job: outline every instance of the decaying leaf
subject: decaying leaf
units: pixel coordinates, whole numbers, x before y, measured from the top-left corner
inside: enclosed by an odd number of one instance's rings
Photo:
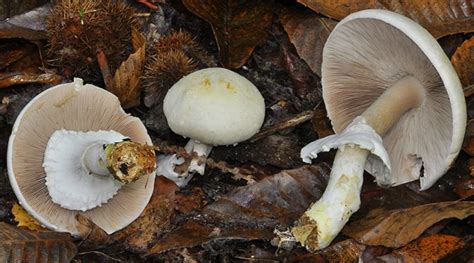
[[[310,204],[320,197],[327,183],[328,175],[328,167],[312,165],[314,166],[306,166],[296,169],[283,171],[270,177],[267,177],[254,184],[239,188],[225,196],[223,196],[217,201],[205,207],[201,213],[203,216],[216,223],[221,222],[228,224],[244,224],[248,226],[260,227],[267,227],[271,230],[276,225],[288,225],[298,218],[300,214],[304,212]]]
[[[266,30],[270,27],[272,21],[273,11],[272,13],[273,4],[272,0],[261,1],[245,0],[207,0],[203,1],[191,0],[183,0],[183,4],[192,12],[206,21],[211,24],[219,49],[219,58],[221,63],[228,68],[239,68],[246,62],[252,53],[256,45],[261,44],[266,38],[267,34]]]
[[[47,84],[55,85],[61,83],[62,77],[58,75],[53,73],[31,74],[25,73],[15,72],[13,73],[0,73],[0,88],[4,88],[16,85],[26,84],[30,83]]]
[[[216,240],[269,240],[274,236],[273,231],[276,225],[285,227],[292,223],[310,204],[320,197],[327,183],[329,172],[327,166],[304,166],[298,169],[283,171],[277,174],[265,178],[256,183],[239,188],[220,198],[219,200],[204,207],[199,216],[194,217],[163,236],[148,250],[148,254],[157,254],[169,250],[187,247],[192,247]]]
[[[366,218],[354,222],[343,229],[343,233],[367,245],[382,245],[386,247],[400,248],[421,235],[424,231],[435,223],[447,218],[454,218],[462,219],[474,214],[474,202],[468,201],[452,201],[450,202],[443,202],[423,205],[407,209],[403,209],[388,211],[380,209],[372,211]]]
[[[471,38],[463,42],[463,44],[457,48],[451,59],[451,61],[461,81],[464,90],[465,96],[470,96],[474,91],[474,37]]]
[[[464,152],[471,156],[474,156],[474,119],[472,119],[467,122],[467,123],[465,135],[462,148]]]
[[[0,22],[0,39],[11,38],[19,38],[26,39],[32,41],[46,39],[46,36],[44,24],[45,17],[51,13],[51,9],[49,3],[40,7],[34,9],[25,13],[12,17],[6,20]],[[19,4],[20,7],[25,5]]]
[[[127,60],[125,60],[115,72],[112,85],[108,85],[107,89],[118,97],[121,103],[122,107],[127,108],[137,106],[140,104],[140,91],[139,87],[140,77],[142,73],[145,57],[145,43],[146,45],[145,37],[141,33],[134,29],[132,31],[132,42],[134,53],[129,56]]]
[[[178,189],[177,185],[162,176],[160,176],[155,179],[154,191],[150,201],[140,216],[131,224],[124,229],[114,234],[112,239],[120,241],[125,241],[125,245],[129,250],[142,253],[146,251],[149,243],[152,240],[170,227],[172,217],[174,216],[177,203],[175,199],[176,197],[175,193]]]
[[[432,236],[423,237],[410,243],[404,247],[393,251],[391,254],[383,256],[379,258],[385,262],[436,262],[454,251],[463,247],[465,243],[461,238],[449,235],[437,234]]]
[[[285,30],[286,31],[291,42],[294,45],[299,56],[307,63],[314,73],[321,76],[322,51],[327,38],[338,21],[315,14],[303,12],[299,10],[288,8],[283,8],[279,14],[279,19]]]
[[[263,166],[268,164],[285,169],[295,168],[301,165],[302,163],[299,152],[301,147],[298,143],[298,138],[294,136],[270,135],[259,140],[253,143],[249,143],[247,142],[241,143],[234,147],[215,147],[211,153],[211,157],[220,160],[234,160],[242,163],[253,162]]]
[[[327,117],[328,115],[323,103],[321,103],[315,108],[312,120],[312,125],[314,130],[317,134],[319,138],[323,138],[330,135],[334,134],[329,118]]]
[[[474,7],[471,0],[447,0],[443,1],[435,0],[403,1],[371,0],[335,0],[331,1],[323,0],[298,0],[298,2],[310,8],[316,12],[334,19],[340,20],[351,13],[366,9],[387,9],[404,15],[416,21],[424,27],[437,38],[452,34],[470,32],[474,31]]]
[[[45,231],[35,232],[22,229],[0,222],[0,262],[7,262],[70,262],[77,252],[77,249],[69,234],[49,231]]]
[[[17,226],[26,228],[30,230],[46,230],[40,225],[41,224],[30,215],[28,213],[24,208],[17,203],[15,202],[13,206],[11,211],[14,216],[16,222],[18,222]]]

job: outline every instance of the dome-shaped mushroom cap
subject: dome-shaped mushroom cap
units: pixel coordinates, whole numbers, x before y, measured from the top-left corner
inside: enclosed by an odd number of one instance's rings
[[[437,42],[426,30],[413,21],[401,15],[389,11],[379,10],[366,10],[349,15],[339,23],[328,38],[323,51],[322,75],[323,95],[329,116],[336,132],[340,132],[356,117],[360,115],[389,87],[402,78],[411,75],[418,79],[425,89],[426,96],[421,106],[406,113],[384,136],[384,145],[389,153],[392,166],[392,184],[395,185],[415,180],[420,177],[421,189],[427,189],[445,173],[460,151],[466,123],[466,108],[460,82],[450,62]],[[423,164],[424,174],[420,176],[420,170]]]
[[[205,144],[214,145],[230,145],[246,140],[258,132],[263,122],[265,114],[265,106],[263,97],[255,86],[245,78],[234,72],[223,68],[209,68],[194,72],[184,77],[172,86],[166,95],[164,101],[164,112],[170,127],[175,133],[191,138]]]
[[[51,135],[57,130],[63,129],[82,132],[105,130],[113,130],[120,133],[136,142],[151,144],[151,140],[147,133],[146,129],[140,120],[125,113],[122,109],[117,97],[105,90],[89,84],[83,86],[81,79],[75,79],[75,83],[69,83],[56,86],[41,93],[28,103],[18,117],[13,127],[12,134],[9,140],[7,163],[10,183],[20,203],[30,214],[47,227],[60,231],[66,231],[74,234],[78,233],[76,214],[82,214],[110,234],[126,226],[138,217],[152,196],[154,173],[144,177],[133,183],[123,186],[116,196],[107,203],[85,212],[65,209],[52,202],[45,183],[45,172],[42,165],[46,146]]]

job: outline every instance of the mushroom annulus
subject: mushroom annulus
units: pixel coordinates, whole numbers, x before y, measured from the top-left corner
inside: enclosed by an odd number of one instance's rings
[[[196,153],[196,155],[204,158],[208,156],[213,146],[222,145],[234,145],[248,139],[258,132],[263,123],[265,115],[265,105],[263,97],[257,88],[248,80],[235,72],[222,68],[207,68],[192,73],[182,78],[171,87],[165,96],[163,108],[169,126],[174,133],[190,138],[184,149],[189,153]],[[176,172],[175,167],[184,163],[184,158],[179,158],[175,155],[158,156],[158,165],[157,174],[162,175],[176,182],[178,186],[185,186],[189,181],[194,173],[204,174],[205,168],[205,163],[196,158],[191,160],[184,172]]]
[[[76,215],[82,214],[109,234],[125,227],[138,217],[150,199],[153,190],[156,161],[155,154],[145,127],[139,119],[124,112],[117,97],[105,90],[89,84],[83,85],[82,79],[74,79],[74,82],[59,85],[45,90],[27,104],[16,120],[9,141],[7,163],[10,183],[21,205],[36,219],[42,224],[51,229],[78,234]]]
[[[338,148],[327,187],[322,197],[307,210],[291,230],[295,239],[311,251],[323,248],[329,245],[360,205],[360,195],[364,169],[375,177],[380,186],[393,186],[420,179],[420,190],[427,190],[446,172],[459,153],[464,136],[466,121],[466,106],[459,79],[449,60],[435,39],[424,28],[404,16],[385,10],[365,10],[350,15],[337,24],[327,40],[323,50],[322,75],[323,96],[328,114],[336,134],[310,143],[301,150],[301,156],[306,163],[320,152]]]

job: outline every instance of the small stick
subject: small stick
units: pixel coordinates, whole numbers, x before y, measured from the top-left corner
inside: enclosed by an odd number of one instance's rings
[[[136,2],[144,5],[149,8],[153,10],[159,10],[159,7],[152,3],[147,0],[136,0]],[[158,1],[158,3],[164,3],[164,1]]]
[[[250,183],[254,182],[253,179],[249,179],[249,175],[250,175],[254,172],[249,169],[245,169],[236,167],[233,167],[224,161],[216,161],[211,158],[207,158],[200,156],[193,152],[189,154],[184,148],[173,145],[167,146],[169,145],[154,145],[155,151],[161,152],[167,154],[176,154],[177,157],[181,157],[186,159],[185,164],[189,165],[191,159],[197,159],[199,163],[206,163],[208,167],[212,168],[217,169],[224,173],[229,173],[233,175],[233,178],[240,179],[244,179]],[[181,169],[184,167],[180,167]]]
[[[305,111],[298,114],[297,115],[285,120],[265,129],[253,136],[250,140],[252,143],[264,138],[279,131],[292,127],[294,127],[307,121],[312,119],[314,112],[310,110],[309,111]]]
[[[113,78],[110,72],[110,69],[105,54],[102,49],[98,48],[96,52],[96,55],[99,66],[106,86],[107,91],[112,91],[113,89]]]

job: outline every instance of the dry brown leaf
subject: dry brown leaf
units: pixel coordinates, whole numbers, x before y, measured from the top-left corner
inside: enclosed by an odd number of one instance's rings
[[[424,237],[410,243],[404,247],[394,251],[390,254],[380,258],[386,262],[435,262],[439,260],[458,249],[462,248],[466,244],[463,240],[457,237],[449,235],[438,234]]]
[[[238,188],[231,192],[221,197],[215,202],[204,207],[198,216],[189,219],[161,237],[147,250],[147,254],[158,254],[169,250],[192,247],[219,240],[268,240],[274,237],[273,231],[276,225],[287,226],[299,217],[310,204],[320,197],[327,183],[330,169],[325,165],[313,165],[311,166],[304,166],[298,169],[286,170],[272,176],[268,176],[253,184]]]
[[[252,53],[256,45],[263,43],[268,35],[266,31],[270,26],[272,21],[273,11],[272,13],[273,4],[272,0],[257,1],[249,0],[207,0],[203,1],[193,0],[183,0],[183,4],[193,13],[211,24],[219,49],[219,58],[221,63],[228,68],[239,68],[246,62]]]
[[[24,208],[17,203],[15,202],[13,206],[11,211],[13,215],[18,227],[22,227],[26,228],[30,230],[45,230],[38,221],[33,218]]]
[[[435,223],[447,218],[454,218],[462,219],[474,214],[474,202],[468,201],[451,201],[422,205],[411,208],[388,211],[379,210],[373,211],[364,219],[354,222],[343,229],[343,233],[367,245],[381,245],[387,247],[399,248],[407,244],[421,235],[424,231]]]
[[[471,0],[428,0],[406,1],[378,0],[334,0],[330,1],[324,0],[296,0],[300,3],[310,8],[316,12],[334,19],[340,20],[351,13],[366,9],[387,9],[404,15],[414,20],[420,24],[433,34],[435,38],[458,33],[474,32],[474,6]]]
[[[467,153],[468,155],[473,156],[474,156],[474,119],[472,119],[467,122],[467,123],[465,135],[462,147],[463,151]]]
[[[10,18],[2,21],[0,21],[0,39],[11,38],[20,38],[29,40],[34,41],[39,40],[46,39],[46,33],[44,27],[44,21],[45,17],[51,13],[51,9],[49,4],[47,4],[24,13]],[[10,6],[21,6],[19,7],[24,8],[28,5],[22,4],[10,4]]]
[[[0,73],[0,88],[4,88],[9,87],[14,85],[18,85],[31,83],[44,84],[48,84],[55,85],[61,83],[62,77],[58,75],[50,73],[36,74],[28,74],[17,72],[13,73]]]
[[[171,181],[159,175],[155,180],[155,184],[153,194],[150,201],[140,216],[131,224],[124,229],[114,234],[112,238],[115,240],[121,241],[125,240],[125,244],[128,249],[132,251],[142,253],[146,251],[149,243],[157,236],[170,227],[171,221],[175,213],[176,203],[176,197],[175,192],[178,191],[178,187]]]
[[[72,258],[76,255],[77,249],[69,234],[49,231],[45,231],[35,232],[22,229],[0,222],[0,262],[70,262]]]
[[[321,71],[322,53],[324,45],[330,33],[338,21],[315,14],[311,14],[290,8],[283,8],[279,14],[279,19],[291,42],[295,47],[298,54],[308,65],[314,73],[321,77]]]
[[[134,53],[129,56],[127,60],[125,60],[115,72],[112,87],[108,90],[115,94],[119,99],[123,108],[128,108],[140,105],[140,93],[139,84],[145,60],[145,46],[146,42],[145,37],[141,33],[134,29],[132,31],[132,42]]]
[[[463,42],[463,44],[457,48],[451,59],[451,61],[461,81],[464,90],[465,96],[470,96],[474,92],[474,88],[471,87],[474,85],[474,37],[471,38]]]

